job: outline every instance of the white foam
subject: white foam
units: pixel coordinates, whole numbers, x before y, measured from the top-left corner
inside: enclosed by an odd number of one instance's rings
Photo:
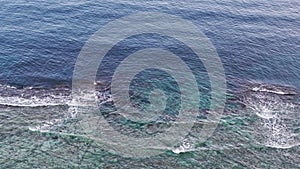
[[[260,95],[256,95],[256,97],[250,97],[246,99],[246,103],[247,107],[253,110],[256,115],[262,118],[267,119],[274,118],[276,115],[276,111],[278,110],[277,105],[276,105],[278,101],[275,100],[270,102],[266,101],[264,101],[265,99],[265,97]]]
[[[293,125],[294,121],[290,121],[297,117],[296,112],[297,114],[298,107],[294,104],[278,96],[274,95],[266,95],[263,93],[252,93],[245,97],[246,107],[251,108],[256,115],[261,118],[257,122],[254,127],[256,129],[257,137],[260,141],[260,143],[266,146],[276,148],[290,148],[300,144],[297,141],[297,136],[293,132]]]
[[[256,86],[251,88],[251,91],[257,92],[261,92],[272,93],[279,95],[294,95],[298,93],[295,89],[291,87],[287,87],[276,85],[260,84],[256,84]]]
[[[25,98],[13,96],[11,97],[0,97],[0,105],[12,106],[19,107],[32,107],[51,106],[56,106],[69,104],[68,103],[69,98],[67,97],[55,97],[57,98],[50,97],[46,97],[40,98],[33,96],[29,98]]]
[[[176,154],[188,152],[197,150],[194,147],[194,142],[192,140],[188,139],[184,139],[184,141],[183,139],[178,147],[174,147],[172,150],[172,152]]]
[[[292,133],[292,131],[288,129],[287,125],[285,123],[284,124],[280,118],[275,118],[271,120],[266,120],[263,127],[265,127],[268,132],[267,135],[267,139],[266,139],[264,144],[269,147],[284,149],[291,148],[300,144],[300,143],[295,143],[295,137],[299,135]]]
[[[288,93],[283,92],[285,91],[280,90],[276,89],[278,90],[272,90],[264,88],[256,87],[255,87],[251,89],[253,90],[251,91],[260,92],[265,92],[277,94],[281,95],[290,94]]]
[[[0,105],[8,106],[21,107],[31,107],[54,106],[59,106],[63,105],[74,106],[80,106],[95,105],[95,102],[107,102],[112,101],[110,94],[106,92],[89,92],[81,93],[79,98],[73,99],[71,93],[70,89],[65,88],[49,89],[50,90],[44,89],[36,89],[29,87],[22,89],[18,89],[14,87],[0,85],[0,91],[4,91],[3,94],[0,94]]]
[[[43,124],[39,126],[31,127],[29,127],[29,130],[34,131],[44,132],[48,132],[50,131],[52,127],[60,125],[62,123],[63,119],[53,119],[49,121],[43,121]]]
[[[265,146],[279,149],[289,149],[295,147],[300,146],[300,143],[296,144],[284,145],[271,145],[273,144],[269,145],[268,144]]]

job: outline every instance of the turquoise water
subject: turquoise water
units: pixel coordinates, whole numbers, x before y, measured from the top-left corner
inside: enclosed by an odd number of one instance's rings
[[[300,71],[300,37],[300,4],[297,0],[281,1],[228,1],[224,0],[210,1],[84,1],[63,1],[57,2],[16,0],[0,2],[0,117],[0,168],[273,168],[300,168],[300,135],[299,107]],[[87,116],[102,116],[114,130],[121,134],[135,138],[144,138],[153,137],[162,133],[176,123],[181,101],[179,88],[176,80],[163,71],[147,70],[137,75],[130,85],[131,104],[142,111],[146,111],[153,102],[159,108],[167,106],[154,122],[134,122],[115,112],[114,102],[109,85],[115,69],[126,56],[145,48],[162,48],[171,51],[187,63],[194,74],[201,94],[199,106],[199,112],[192,129],[177,145],[166,147],[149,147],[162,150],[161,154],[145,158],[135,158],[125,157],[108,149],[109,142],[102,142],[90,136],[82,124]],[[219,122],[208,121],[211,92],[208,75],[203,65],[189,48],[176,39],[155,34],[144,34],[130,37],[117,44],[107,55],[97,73],[95,97],[100,111],[91,110],[92,114],[78,113],[77,108],[87,106],[73,102],[71,86],[73,72],[77,56],[89,37],[106,24],[124,16],[142,11],[153,12],[161,12],[178,16],[195,24],[207,36],[214,46],[223,64],[227,85],[226,106]],[[217,128],[208,139],[203,142],[199,140],[202,127],[205,122],[218,124]],[[155,89],[159,89],[162,93],[150,95]],[[137,150],[141,147],[136,145]]]

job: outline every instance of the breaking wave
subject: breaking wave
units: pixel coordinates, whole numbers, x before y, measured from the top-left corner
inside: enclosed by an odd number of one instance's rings
[[[50,106],[54,106],[67,105],[71,100],[70,93],[70,89],[65,87],[55,88],[51,89],[37,88],[31,87],[21,88],[17,88],[10,86],[0,85],[0,105],[6,106],[23,107],[31,107]]]
[[[76,103],[72,98],[71,94],[72,90],[68,87],[46,88],[27,87],[23,88],[18,88],[11,86],[4,85],[0,85],[0,105],[4,106],[23,107],[34,107],[57,106],[65,106],[63,105],[72,106],[76,106]],[[108,99],[107,94],[107,88],[101,88],[99,84],[95,83],[97,89],[94,94],[95,98],[98,102],[104,102]]]
[[[250,112],[258,116],[257,119],[253,125],[254,131],[254,135],[256,135],[256,138],[259,143],[269,147],[285,149],[287,148],[291,148],[300,144],[299,134],[295,132],[295,126],[300,126],[299,117],[299,110],[300,110],[298,102],[299,97],[298,93],[295,89],[287,87],[272,85],[258,84],[254,87],[252,83],[251,89],[243,95],[243,101],[246,106]]]
[[[248,83],[246,86],[246,90],[242,88],[243,92],[237,95],[245,106],[247,111],[256,118],[251,127],[252,132],[255,137],[255,141],[259,144],[269,147],[284,149],[295,147],[300,145],[299,133],[296,129],[300,127],[299,117],[300,107],[298,103],[299,99],[299,94],[296,89],[288,87],[273,85]],[[71,96],[71,89],[66,87],[59,87],[50,89],[36,88],[31,87],[25,88],[17,88],[9,86],[0,85],[0,106],[27,107],[60,106],[67,106],[67,112],[64,112],[64,115],[59,118],[55,118],[47,120],[41,122],[41,125],[29,127],[29,130],[41,132],[56,132],[56,129],[62,127],[71,120],[78,120],[78,115],[76,109],[77,106],[83,106],[75,104]],[[185,139],[171,150],[174,153],[178,154],[193,151],[204,150],[201,148],[195,148],[195,144],[198,140]],[[96,90],[95,96],[98,103],[104,103],[113,101],[109,92],[109,88],[105,88],[105,90]],[[77,134],[70,131],[61,132],[61,134],[75,135]]]

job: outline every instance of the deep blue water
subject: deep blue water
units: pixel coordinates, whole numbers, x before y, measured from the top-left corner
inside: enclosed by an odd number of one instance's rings
[[[213,43],[223,63],[226,75],[246,79],[290,85],[300,87],[300,72],[299,68],[300,62],[299,46],[300,42],[299,33],[300,27],[299,2],[294,0],[290,1],[191,1],[184,2],[164,1],[141,1],[137,2],[125,1],[98,1],[74,2],[64,1],[60,2],[34,1],[23,1],[19,0],[14,2],[8,1],[1,1],[0,17],[1,21],[0,36],[0,54],[1,62],[0,81],[5,84],[25,86],[49,86],[64,83],[70,84],[73,70],[76,59],[82,47],[91,35],[105,24],[123,16],[141,11],[160,12],[176,15],[191,21],[200,28]]]

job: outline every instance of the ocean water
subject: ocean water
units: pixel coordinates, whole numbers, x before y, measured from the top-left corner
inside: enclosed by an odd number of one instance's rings
[[[300,168],[300,120],[299,116],[300,86],[300,2],[296,0],[238,0],[232,1],[226,0],[204,1],[200,0],[178,1],[164,1],[154,0],[148,1],[110,0],[94,1],[28,1],[22,0],[10,1],[2,0],[0,4],[0,168],[273,168]],[[72,79],[76,60],[82,48],[91,36],[109,22],[137,12],[159,12],[177,16],[192,22],[207,36],[214,46],[223,64],[227,87],[225,108],[217,127],[207,140],[200,143],[198,135],[208,114],[212,89],[205,68],[187,47],[176,39],[155,34],[144,34],[130,37],[117,44],[103,61],[102,68],[98,69],[96,81],[102,81],[94,85],[96,86],[95,97],[102,111],[95,116],[103,116],[116,131],[123,135],[139,138],[151,137],[163,132],[176,120],[180,106],[180,91],[175,79],[160,71],[148,70],[140,73],[130,84],[131,103],[141,110],[147,110],[150,103],[156,102],[157,107],[166,107],[159,122],[143,123],[136,123],[126,120],[122,115],[114,113],[113,100],[109,86],[116,67],[126,56],[145,48],[161,48],[168,49],[188,63],[196,78],[201,95],[199,107],[199,115],[193,128],[183,140],[173,147],[164,148],[161,154],[145,158],[124,157],[107,149],[104,145],[111,143],[98,144],[98,140],[88,136],[82,128],[81,122],[86,116],[80,116],[76,110],[79,105],[72,99]],[[158,92],[153,96],[154,100],[148,99],[155,88],[164,91],[165,95]],[[136,149],[141,147],[137,144]]]

